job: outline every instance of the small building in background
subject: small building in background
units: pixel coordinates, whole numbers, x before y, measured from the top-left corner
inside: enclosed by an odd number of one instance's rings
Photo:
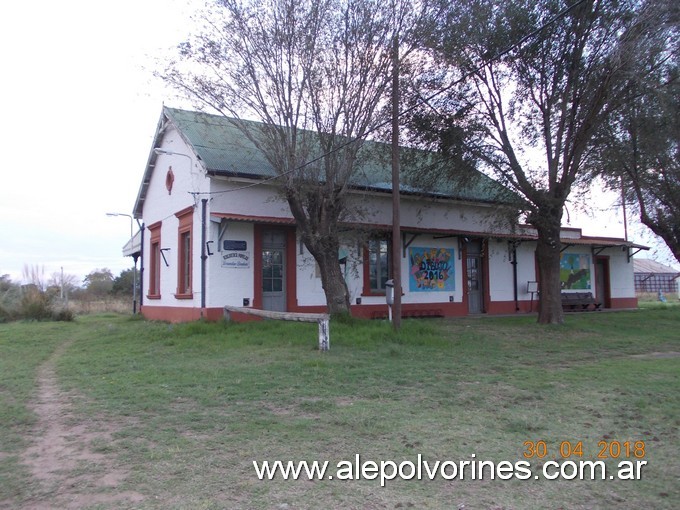
[[[636,293],[657,293],[660,291],[663,293],[676,293],[678,290],[678,281],[680,276],[680,272],[674,268],[649,259],[634,258],[634,280]]]

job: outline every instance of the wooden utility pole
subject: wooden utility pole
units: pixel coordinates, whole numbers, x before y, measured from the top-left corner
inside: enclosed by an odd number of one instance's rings
[[[392,320],[394,329],[398,330],[401,325],[401,298],[402,294],[401,277],[401,240],[400,217],[400,186],[399,145],[399,46],[398,33],[395,31],[393,42],[392,89],[392,207],[393,211],[392,224],[392,277],[394,284],[394,298],[392,308]]]

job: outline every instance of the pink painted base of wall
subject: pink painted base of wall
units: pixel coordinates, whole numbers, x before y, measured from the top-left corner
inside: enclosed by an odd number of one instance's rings
[[[209,321],[220,321],[224,316],[222,307],[204,309],[202,315],[200,308],[143,305],[141,309],[142,315],[147,319],[174,323],[194,321],[202,318]],[[402,317],[462,317],[468,315],[467,306],[463,303],[402,304]],[[487,315],[499,315],[524,314],[538,311],[538,303],[529,301],[519,301],[516,306],[514,301],[497,301],[488,303]],[[387,305],[352,305],[351,310],[354,317],[369,319],[382,319],[388,317]],[[637,298],[611,298],[611,309],[632,309],[637,308],[638,304]],[[326,306],[297,306],[291,312],[312,313],[326,313]],[[239,322],[248,322],[261,320],[260,318],[246,314],[232,313],[232,320]]]

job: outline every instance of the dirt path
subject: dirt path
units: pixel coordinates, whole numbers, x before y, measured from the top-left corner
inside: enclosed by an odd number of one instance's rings
[[[72,408],[77,396],[64,392],[58,387],[55,369],[56,361],[63,356],[73,342],[67,341],[60,345],[46,362],[39,368],[37,376],[38,394],[31,407],[37,416],[37,423],[28,439],[30,445],[22,456],[23,463],[27,466],[39,489],[32,492],[30,499],[22,503],[22,507],[36,510],[57,508],[78,509],[98,505],[122,508],[132,506],[145,498],[140,494],[132,491],[122,491],[117,489],[129,474],[112,454],[94,452],[93,442],[104,445],[109,442],[117,427],[101,418],[77,415]]]

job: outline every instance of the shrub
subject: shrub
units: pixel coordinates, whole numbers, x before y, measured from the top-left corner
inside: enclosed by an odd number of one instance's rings
[[[75,314],[73,310],[66,307],[62,307],[55,310],[52,314],[52,320],[57,321],[70,322],[75,319]]]
[[[46,293],[40,291],[34,288],[28,288],[24,290],[19,307],[19,317],[28,320],[44,320],[52,318],[52,306],[49,298]]]
[[[14,319],[14,314],[7,308],[0,304],[0,323],[3,323],[8,322]]]

